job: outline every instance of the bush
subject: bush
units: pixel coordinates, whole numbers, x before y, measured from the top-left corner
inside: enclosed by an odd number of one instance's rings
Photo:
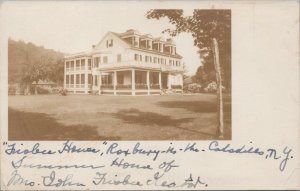
[[[11,84],[8,88],[8,95],[16,95],[17,88],[15,86],[11,86]]]
[[[171,85],[171,88],[174,89],[182,89],[182,86],[180,85]]]
[[[210,83],[209,83],[205,89],[204,87],[204,91],[210,93],[216,93],[218,89],[217,83],[214,81]],[[225,90],[225,88],[226,87],[222,86],[222,90]]]
[[[44,87],[37,87],[37,93],[40,94],[50,94],[51,93],[49,89]]]
[[[187,91],[189,93],[200,93],[202,91],[201,86],[202,85],[195,83],[191,83],[193,84],[188,84],[186,92]]]

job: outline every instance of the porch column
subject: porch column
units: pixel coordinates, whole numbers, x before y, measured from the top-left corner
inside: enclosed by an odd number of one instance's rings
[[[147,83],[148,95],[150,95],[150,73],[148,69],[147,71]]]
[[[76,85],[77,85],[76,82],[76,72],[74,75],[74,89],[73,93],[75,93]]]
[[[88,60],[86,57],[85,62],[85,86],[86,90],[88,87],[88,72],[87,74],[88,66]]]
[[[94,88],[95,85],[96,75],[92,75],[93,79],[93,83],[92,85]]]
[[[135,69],[132,69],[132,84],[131,82],[132,88],[132,95],[135,95]]]
[[[159,72],[159,82],[160,90],[162,90],[162,85],[161,76],[161,72]]]
[[[171,88],[171,74],[168,73],[168,80],[167,84],[169,91]]]
[[[116,91],[117,81],[117,71],[114,71],[114,73],[113,77],[114,77],[113,81],[114,91],[114,95],[116,95]]]
[[[87,90],[88,86],[88,75],[86,71],[85,73],[85,87]]]
[[[102,77],[101,72],[98,77],[99,78],[98,82],[99,86],[99,89],[98,94],[101,95],[101,91],[102,81]]]
[[[180,89],[183,89],[183,74],[180,74],[180,84],[182,88]]]
[[[66,62],[65,60],[64,67],[64,89],[66,89]]]

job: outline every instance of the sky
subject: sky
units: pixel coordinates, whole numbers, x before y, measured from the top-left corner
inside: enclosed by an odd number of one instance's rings
[[[139,1],[107,2],[109,1],[88,1],[84,2],[76,1],[61,2],[55,1],[50,2],[28,1],[26,2],[11,2],[4,4],[4,11],[1,15],[4,19],[4,26],[8,36],[14,40],[22,40],[26,42],[31,42],[39,46],[67,53],[76,53],[89,50],[93,44],[97,44],[105,34],[109,31],[120,33],[130,29],[135,29],[139,31],[143,34],[150,33],[155,37],[162,36],[166,39],[170,36],[160,33],[165,29],[174,27],[169,23],[167,18],[163,18],[159,20],[153,19],[146,19],[145,14],[152,8],[157,8],[159,2],[146,3]],[[198,49],[193,45],[193,39],[191,34],[183,33],[174,38],[177,45],[177,52],[183,56],[183,62],[185,62],[188,74],[193,75],[201,64],[199,55],[197,52]],[[193,11],[193,7],[189,6],[185,6],[184,15],[191,15]]]

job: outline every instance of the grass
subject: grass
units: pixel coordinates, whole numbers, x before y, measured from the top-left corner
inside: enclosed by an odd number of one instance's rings
[[[85,95],[70,95],[66,96],[52,95],[22,96],[9,96],[8,121],[9,125],[8,130],[9,136],[9,140],[114,140],[209,140],[216,139],[217,123],[217,95],[205,94],[197,95],[175,95],[153,96],[107,96]],[[224,115],[225,139],[231,139],[231,97],[227,94],[224,98]]]

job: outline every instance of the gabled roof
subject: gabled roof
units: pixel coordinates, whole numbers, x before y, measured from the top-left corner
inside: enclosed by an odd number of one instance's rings
[[[120,42],[124,42],[123,45],[127,46],[128,48],[131,47],[127,45],[129,44],[121,38],[120,39],[119,35],[116,35],[118,34],[110,31],[106,33],[106,34],[96,46],[93,50],[97,50],[97,48],[104,40],[104,38],[105,40],[107,36],[112,35],[116,37],[122,41]]]
[[[125,34],[123,33],[117,33],[109,31],[105,35],[95,47],[91,50],[84,52],[67,55],[65,55],[65,59],[72,58],[80,57],[85,56],[90,56],[94,53],[99,52],[99,49],[96,48],[100,46],[100,45],[106,38],[108,35],[112,35],[119,39],[122,44],[127,48],[129,48],[135,50],[141,51],[149,53],[152,53],[160,55],[170,57],[182,59],[183,57],[177,53],[175,55],[167,54],[169,53],[158,52],[154,50],[151,50],[139,47],[136,47],[124,40],[122,37]],[[153,38],[152,35],[148,34],[140,36],[143,38]],[[161,37],[156,37],[158,38],[154,38],[153,41],[163,41],[165,40]],[[127,33],[139,33],[138,31],[131,29],[132,30],[128,30]],[[169,44],[171,42],[166,42],[166,44]]]
[[[129,47],[130,48],[134,50],[137,50],[145,52],[159,54],[165,56],[173,57],[177,58],[181,58],[179,59],[183,58],[182,56],[177,53],[174,55],[169,54],[155,51],[156,50],[151,50],[143,48],[133,46],[131,43],[129,43],[126,41],[121,37],[122,35],[120,33],[110,32],[119,38],[121,40],[126,43]]]

